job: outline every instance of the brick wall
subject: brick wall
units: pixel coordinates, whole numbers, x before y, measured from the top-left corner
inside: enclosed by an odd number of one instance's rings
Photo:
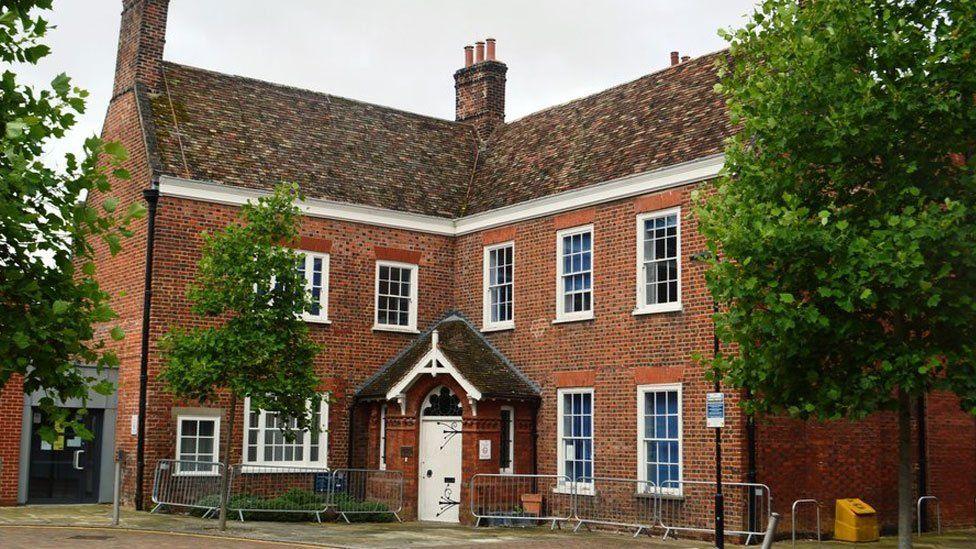
[[[24,396],[21,376],[15,375],[8,380],[0,389],[0,421],[7,427],[0,432],[0,506],[17,505],[19,474],[21,437],[28,435],[21,433],[20,427],[22,423]]]

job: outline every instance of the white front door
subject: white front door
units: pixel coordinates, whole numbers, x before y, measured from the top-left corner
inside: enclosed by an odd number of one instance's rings
[[[420,430],[418,499],[418,519],[426,521],[459,522],[459,514],[462,474],[462,422],[460,417],[423,417]]]

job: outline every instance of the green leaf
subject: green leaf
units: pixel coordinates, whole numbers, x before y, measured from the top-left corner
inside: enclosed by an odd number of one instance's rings
[[[116,341],[121,341],[125,336],[124,332],[120,326],[115,326],[111,329],[110,334],[111,338]]]
[[[54,315],[58,316],[62,314],[67,311],[71,304],[63,300],[56,300],[52,306],[52,311]]]

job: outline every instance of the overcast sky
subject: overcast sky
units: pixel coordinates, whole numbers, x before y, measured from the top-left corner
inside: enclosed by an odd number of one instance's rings
[[[277,82],[450,119],[454,116],[453,72],[463,65],[463,46],[489,36],[497,39],[497,58],[509,65],[506,104],[508,120],[625,82],[667,66],[670,50],[696,56],[724,48],[716,29],[741,25],[755,0],[356,0],[171,0],[164,58],[174,62]],[[73,133],[49,150],[48,161],[59,166],[65,150],[78,150],[84,137],[99,133],[111,93],[121,7],[120,0],[55,0],[51,21],[58,27],[49,34],[48,43],[54,51],[38,68],[21,68],[17,71],[26,82],[44,85],[62,70],[92,93],[87,112]]]

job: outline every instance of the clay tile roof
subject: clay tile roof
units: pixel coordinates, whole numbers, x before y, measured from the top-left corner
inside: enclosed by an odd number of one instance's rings
[[[158,160],[163,174],[250,188],[269,188],[281,181],[298,182],[306,196],[445,217],[453,216],[468,187],[472,174],[476,137],[470,126],[329,95],[165,62],[165,86],[163,92],[151,99]]]
[[[727,52],[723,51],[699,57],[581,99],[538,112],[499,127],[493,135],[480,161],[466,213],[476,213],[720,153],[731,130],[723,100],[713,89],[718,80],[716,61]]]
[[[269,188],[279,181],[299,182],[306,196],[450,218],[476,213],[720,153],[725,139],[732,133],[723,101],[712,89],[717,80],[716,62],[725,51],[696,58],[609,89],[499,126],[486,143],[480,143],[471,126],[335,96],[164,62],[164,91],[148,99],[150,157],[160,174],[250,188]]]
[[[538,387],[530,381],[503,355],[460,313],[452,312],[418,337],[363,384],[356,394],[361,398],[382,398],[431,348],[431,333],[436,329],[438,333],[438,347],[464,378],[474,385],[481,392],[483,397],[520,399],[537,398],[540,392]]]

